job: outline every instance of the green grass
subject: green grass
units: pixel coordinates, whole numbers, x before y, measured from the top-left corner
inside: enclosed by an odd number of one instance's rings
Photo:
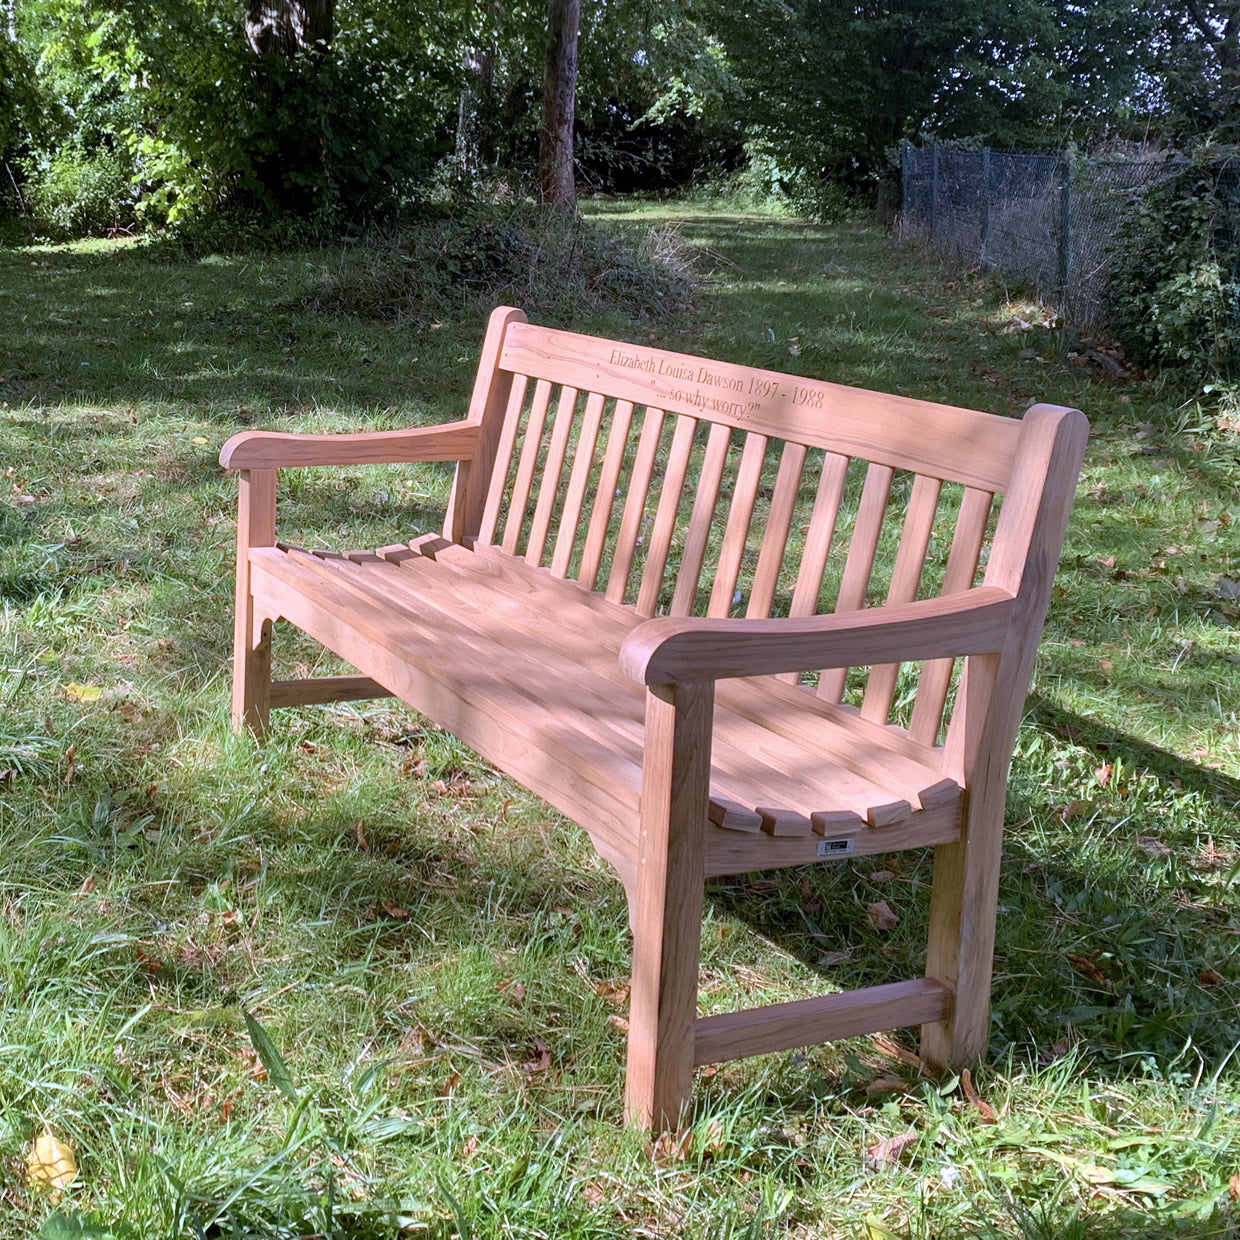
[[[1234,429],[1165,380],[1105,380],[1050,334],[1007,333],[1006,291],[989,281],[944,276],[871,229],[712,212],[678,226],[710,275],[691,310],[646,320],[601,308],[560,324],[1005,413],[1042,399],[1083,407],[1095,429],[1009,793],[991,1048],[972,1081],[995,1122],[956,1080],[921,1082],[889,1042],[868,1040],[726,1065],[699,1081],[689,1139],[653,1150],[619,1123],[627,940],[623,896],[581,834],[406,711],[383,702],[285,712],[265,747],[229,733],[226,711],[234,488],[215,463],[221,441],[242,426],[324,430],[439,422],[460,413],[482,331],[482,309],[395,325],[310,311],[302,303],[346,257],[329,251],[178,258],[129,243],[0,251],[0,1006],[0,1236],[283,1237],[889,1237],[1150,1238],[1240,1236],[1230,1179],[1240,1170],[1240,775],[1236,533],[1240,469]],[[714,1008],[909,974],[924,928],[929,862],[904,854],[806,874],[743,877],[712,886],[703,938],[703,1005]],[[284,531],[361,546],[433,528],[450,480],[443,469],[294,472],[280,496]],[[75,1150],[81,1174],[56,1203],[29,1187],[24,1158],[45,1126]],[[618,204],[593,209],[603,220],[665,225],[673,208]],[[288,634],[278,646],[286,668],[318,667],[314,647]],[[874,931],[864,907],[880,897],[901,917],[894,931]],[[907,1137],[899,1156],[866,1159],[884,1141]]]

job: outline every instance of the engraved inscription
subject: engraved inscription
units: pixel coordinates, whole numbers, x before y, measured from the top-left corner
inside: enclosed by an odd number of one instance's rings
[[[694,384],[694,388],[669,388],[668,395],[675,401],[708,414],[717,413],[739,420],[750,418],[761,411],[768,402],[779,401],[809,410],[823,410],[826,400],[825,393],[797,379],[762,376],[743,377],[717,370],[706,364],[677,361],[623,348],[612,348],[609,360],[612,366],[637,371],[664,379]]]

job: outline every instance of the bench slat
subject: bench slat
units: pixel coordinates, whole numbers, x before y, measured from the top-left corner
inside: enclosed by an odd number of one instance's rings
[[[697,420],[684,416],[677,418],[643,570],[636,605],[637,614],[649,617],[655,614],[668,557],[677,525],[677,517],[682,503],[685,480],[689,466]]]
[[[993,497],[990,493],[967,488],[962,498],[952,543],[945,570],[941,594],[946,595],[962,592],[974,584]],[[908,731],[916,741],[929,745],[934,744],[939,736],[954,660],[945,659],[929,661],[923,665]]]
[[[919,474],[914,480],[886,600],[888,604],[911,602],[916,598],[921,579],[941,490],[941,481]],[[861,710],[863,717],[878,723],[886,722],[890,711],[899,672],[899,664],[882,664],[870,668]]]
[[[519,545],[532,484],[540,453],[543,433],[551,392],[551,384],[544,379],[538,379],[535,385],[534,393],[523,437],[518,464],[505,518],[502,543],[504,550],[510,554],[515,554]]]
[[[686,616],[692,613],[699,589],[701,574],[717,503],[732,432],[727,426],[712,424],[709,431],[695,495],[685,535],[685,541],[669,613],[674,616]]]
[[[596,587],[608,529],[610,524],[634,411],[633,402],[619,400],[615,406],[586,539],[584,545],[578,580],[584,591],[593,591]]]
[[[807,452],[805,445],[789,441],[784,447],[756,567],[746,616],[752,618],[769,618],[785,554]]]
[[[604,397],[598,393],[590,393],[587,399],[582,428],[578,442],[552,558],[551,570],[557,577],[567,577],[594,460],[604,407]]]
[[[768,441],[765,436],[750,433],[745,438],[712,589],[706,613],[713,617],[725,617],[730,614],[745,551]]]
[[[872,573],[878,544],[889,499],[893,470],[887,466],[871,463],[867,470],[835,608],[837,613],[859,610],[864,604]],[[825,670],[819,680],[818,695],[834,703],[841,700],[848,673],[846,667]]]
[[[557,497],[574,417],[578,393],[576,388],[563,387],[560,392],[550,442],[538,485],[538,494],[530,531],[526,544],[525,559],[531,564],[541,564]]]
[[[514,376],[498,443],[494,467],[496,479],[506,480],[509,473],[529,378],[524,375]],[[492,485],[487,492],[480,529],[480,539],[489,542],[494,538],[503,497],[503,486]]]
[[[629,576],[636,550],[663,427],[664,415],[662,409],[646,408],[628,487],[605,596],[610,602],[623,602],[627,590]]]

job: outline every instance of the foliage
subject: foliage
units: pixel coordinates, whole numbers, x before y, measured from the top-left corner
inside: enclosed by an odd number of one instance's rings
[[[1111,256],[1112,270],[1106,290],[1108,318],[1130,357],[1141,365],[1185,365],[1206,376],[1232,374],[1240,357],[1240,183],[1233,155],[1211,148],[1144,194],[1120,225]]]
[[[55,239],[108,234],[128,230],[135,221],[136,194],[133,182],[133,164],[125,152],[104,144],[89,151],[70,143],[57,151],[45,165],[28,165],[27,206],[33,222],[43,235]]]
[[[481,315],[497,303],[537,306],[561,320],[600,308],[614,309],[637,319],[663,316],[687,308],[695,285],[690,272],[694,256],[669,229],[626,230],[526,208],[505,211],[475,209],[432,224],[410,225],[350,254],[336,268],[324,274],[305,304],[322,313],[354,315],[400,321],[426,321],[459,315],[466,306]]]

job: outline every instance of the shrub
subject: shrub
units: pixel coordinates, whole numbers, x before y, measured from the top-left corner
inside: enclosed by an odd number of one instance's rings
[[[26,192],[27,203],[37,228],[54,239],[111,233],[132,227],[137,194],[134,186],[132,165],[125,155],[105,146],[89,150],[72,144],[58,152],[47,162],[31,169]]]
[[[619,309],[638,319],[685,309],[693,293],[692,255],[673,228],[645,230],[639,234],[591,225],[565,213],[519,208],[504,213],[476,210],[436,222],[408,227],[351,252],[337,269],[326,274],[306,305],[318,311],[397,320],[433,319],[470,309],[486,309],[505,300],[568,321],[576,314],[602,308]]]
[[[1146,193],[1117,231],[1105,300],[1108,321],[1130,357],[1139,364],[1188,366],[1204,375],[1220,376],[1234,372],[1240,359],[1240,168],[1215,148],[1201,154]]]

